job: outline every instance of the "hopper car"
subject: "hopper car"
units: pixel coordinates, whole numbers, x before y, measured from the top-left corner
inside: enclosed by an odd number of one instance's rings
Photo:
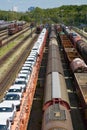
[[[74,79],[74,83],[76,90],[77,94],[79,98],[81,109],[82,114],[83,118],[84,119],[86,124],[87,124],[87,66],[83,61],[79,61],[82,59],[77,59],[77,61],[74,60],[71,65],[71,68],[73,72]],[[78,68],[77,67],[78,65],[76,64],[81,63],[80,66],[83,66],[78,70],[80,71],[73,71]]]
[[[86,124],[87,124],[87,72],[83,71],[85,72],[79,73],[74,73],[74,77],[76,89],[77,94],[79,98],[81,106],[80,104],[81,107],[81,110],[83,118],[84,119]]]
[[[60,33],[59,36],[60,34],[61,44],[63,45],[65,52],[66,55],[69,62],[69,65],[71,69],[74,79],[74,84],[77,94],[79,98],[81,109],[81,111],[83,115],[83,119],[85,119],[86,124],[87,122],[87,66],[83,59],[82,58],[78,53],[77,50],[76,51],[74,44],[72,48],[72,44],[70,40],[68,44],[69,49],[68,47],[67,49],[66,42],[65,36],[66,37],[68,37],[64,34],[66,33]],[[80,43],[80,42],[82,43],[80,39],[76,44]],[[72,57],[69,52],[70,52],[72,49]],[[69,38],[67,39],[69,40]],[[61,35],[62,34],[64,35]]]
[[[59,34],[61,43],[63,47],[65,54],[65,58],[68,59],[68,62],[73,72],[81,71],[81,72],[85,70],[87,70],[87,66],[82,57],[78,52],[74,45],[72,43],[69,39],[64,32],[60,32]]]
[[[64,31],[71,41],[75,47],[81,55],[86,63],[87,65],[87,43],[84,41],[82,39],[80,35],[73,31],[68,28],[63,28]]]
[[[70,108],[68,96],[67,92],[66,85],[64,77],[63,70],[61,62],[60,55],[58,48],[58,44],[56,35],[54,27],[52,25],[51,32],[49,37],[48,54],[48,61],[47,65],[46,78],[44,94],[43,112],[42,130],[60,130],[58,129],[65,130],[73,130],[73,128],[70,113]]]

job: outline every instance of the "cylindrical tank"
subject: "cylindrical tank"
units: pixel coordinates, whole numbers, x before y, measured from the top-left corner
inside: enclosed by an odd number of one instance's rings
[[[73,130],[72,121],[71,122],[71,117],[70,113],[65,107],[58,103],[52,102],[50,106],[48,107],[47,108],[44,112],[42,124],[42,130]]]
[[[73,72],[85,72],[86,71],[87,73],[87,66],[83,60],[79,58],[75,58],[71,63],[70,66]]]
[[[79,52],[85,61],[87,65],[87,43],[85,41],[81,40],[76,43],[76,47]]]
[[[44,110],[43,117],[42,126],[42,130],[55,130],[59,129],[64,130],[73,130],[71,118],[70,113],[70,108],[68,96],[65,80],[65,79],[62,72],[61,73],[61,69],[63,70],[61,62],[58,48],[58,44],[55,37],[55,41],[54,38],[54,37],[50,39],[48,51],[49,55],[48,56],[47,70],[46,77],[45,88],[44,95],[43,112]]]

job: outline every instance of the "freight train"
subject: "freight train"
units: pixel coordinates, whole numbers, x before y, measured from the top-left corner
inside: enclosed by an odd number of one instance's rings
[[[42,130],[73,130],[72,121],[71,122],[70,108],[68,96],[67,91],[66,85],[64,77],[63,70],[60,57],[59,49],[57,41],[57,39],[54,27],[52,24],[51,31],[49,38],[48,53],[48,61],[47,66],[46,79],[44,95],[43,112]]]
[[[11,23],[8,27],[8,35],[12,35],[22,30],[23,30],[23,28],[24,22],[15,22]]]
[[[74,46],[69,39],[65,34],[66,33],[60,32],[59,37],[60,35],[60,40],[66,55],[65,55],[67,60],[68,57],[68,60],[69,64],[73,71],[74,72],[76,72],[81,71],[81,72],[85,70],[87,70],[87,66],[83,59]]]
[[[15,80],[11,87],[7,90],[5,96],[0,104],[0,130],[26,130],[29,119],[31,108],[36,87],[38,76],[39,71],[42,58],[43,54],[44,47],[46,43],[46,39],[48,34],[48,31],[44,28],[41,32],[31,51],[29,55],[23,65],[18,74],[18,75]],[[15,115],[16,112],[16,117]]]
[[[71,69],[72,75],[73,73],[74,81],[74,87],[75,85],[74,89],[76,89],[77,94],[79,98],[81,109],[82,114],[83,112],[83,119],[85,119],[86,124],[87,122],[87,66],[83,59],[82,58],[79,54],[78,52],[72,43],[69,39],[64,32],[59,32],[59,34],[60,40],[64,50],[66,59],[68,62]],[[80,40],[76,43],[77,45],[80,41]]]
[[[87,65],[87,43],[86,42],[82,40],[81,36],[78,35],[80,34],[78,34],[71,29],[67,28],[69,27],[66,28],[66,26],[63,26],[63,29],[66,34],[69,38],[78,51],[81,55],[86,63]]]

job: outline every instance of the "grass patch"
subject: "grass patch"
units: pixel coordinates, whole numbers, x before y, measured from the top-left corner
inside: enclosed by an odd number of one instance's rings
[[[17,45],[18,41],[18,40],[22,40],[24,37],[24,35],[19,36],[16,40],[15,40],[11,42],[11,43],[6,45],[1,48],[0,49],[0,59],[2,57],[13,48]]]
[[[18,43],[20,39],[21,41],[25,38],[24,37],[28,35],[26,32],[25,35],[23,34],[18,37],[18,38],[6,45],[1,48],[0,49],[0,58],[1,58],[8,52],[13,48],[14,48],[14,45],[15,47]]]
[[[9,51],[16,45],[16,41],[15,41],[11,42],[11,43],[6,45],[1,48],[0,49],[0,59],[2,57]]]
[[[24,37],[24,35],[20,35],[17,39],[18,40],[25,38]]]

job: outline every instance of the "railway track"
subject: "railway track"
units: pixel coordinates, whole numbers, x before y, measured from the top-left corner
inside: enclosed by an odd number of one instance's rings
[[[2,31],[1,29],[0,34],[7,32],[7,29],[3,30]]]
[[[2,80],[0,82],[0,101],[2,99],[6,91],[11,85],[15,78],[22,65],[29,54],[32,47],[34,43],[38,36],[39,35],[35,35],[31,41],[29,45],[28,43],[28,47],[27,45],[26,48],[25,48],[20,56],[15,62],[10,69],[6,74]]]
[[[8,31],[5,33],[0,35],[2,38],[1,39],[4,44],[5,44],[4,40],[5,42],[8,38],[8,42],[9,42],[9,38],[13,37],[14,38],[15,38],[15,34],[11,36],[12,35],[8,35]],[[24,27],[24,29],[28,28],[26,27],[28,26]],[[19,34],[21,34],[20,31]],[[15,33],[17,34],[19,33]],[[22,32],[22,31],[21,30],[21,32]],[[19,36],[20,35],[18,35],[18,36]],[[2,44],[2,46],[3,46],[3,45]]]
[[[25,41],[30,37],[31,37],[31,33],[25,37],[21,43],[21,41],[15,46],[7,53],[5,53],[7,54],[3,56],[0,60],[0,66],[12,55],[15,51],[17,49],[23,44],[24,44]],[[34,29],[32,33],[36,32],[35,31]]]
[[[78,33],[78,34],[87,40],[87,36],[86,36],[78,30],[75,28],[72,29]]]
[[[1,47],[2,47],[9,43],[13,40],[18,37],[24,33],[29,30],[29,26],[25,26],[24,28],[25,29],[19,32],[14,35],[10,36],[9,37],[7,33],[6,36],[5,35],[2,39],[2,46],[0,46]]]
[[[2,37],[7,34],[7,31],[3,33],[0,33],[0,37]]]
[[[10,36],[6,36],[4,39],[4,41],[2,41],[2,47],[10,42],[24,33],[28,30],[30,29],[27,27],[22,31],[21,32],[14,34],[16,35]]]

